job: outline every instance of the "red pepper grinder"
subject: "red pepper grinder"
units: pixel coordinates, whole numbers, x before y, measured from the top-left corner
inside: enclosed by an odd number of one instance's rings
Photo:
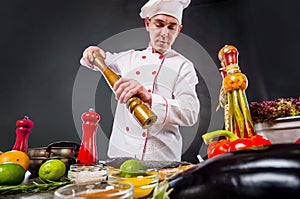
[[[16,138],[15,143],[12,149],[22,151],[27,153],[28,149],[28,140],[31,130],[34,125],[34,122],[31,120],[30,120],[28,116],[24,116],[24,119],[18,120],[16,123],[17,128],[16,131]]]
[[[82,127],[83,132],[81,145],[78,154],[78,162],[83,164],[90,165],[97,162],[98,156],[97,152],[96,139],[96,134],[98,126],[98,123],[100,119],[100,115],[95,112],[93,108],[90,108],[89,111],[84,113],[81,118],[83,122]]]

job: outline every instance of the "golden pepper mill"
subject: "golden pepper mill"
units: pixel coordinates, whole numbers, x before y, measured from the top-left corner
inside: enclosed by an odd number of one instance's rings
[[[139,96],[135,95],[128,99],[126,103],[127,107],[141,127],[145,129],[150,127],[156,122],[157,118],[156,114],[141,100]],[[105,78],[111,86],[112,88],[116,81],[120,79],[120,77],[111,70],[105,63],[103,59],[103,58],[98,51],[93,52],[94,60],[94,64],[102,73]]]

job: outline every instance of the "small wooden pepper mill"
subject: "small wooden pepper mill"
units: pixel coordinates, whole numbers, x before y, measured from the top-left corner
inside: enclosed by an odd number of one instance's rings
[[[78,162],[83,164],[90,165],[96,163],[97,163],[98,157],[96,142],[96,134],[98,126],[98,123],[100,119],[100,115],[99,114],[95,112],[93,108],[90,108],[89,111],[82,114],[81,118],[83,122],[82,127],[83,132],[81,145],[78,154]]]
[[[127,107],[141,127],[145,129],[150,127],[156,122],[157,118],[156,114],[140,99],[140,97],[135,95],[130,98],[126,103]],[[116,81],[120,79],[120,77],[116,74],[105,64],[103,59],[99,52],[95,51],[93,54],[94,58],[94,65],[100,70],[107,81],[110,85],[112,88]]]
[[[30,120],[28,116],[24,116],[24,118],[17,121],[16,124],[17,128],[16,129],[16,139],[14,145],[12,149],[22,151],[27,153],[28,149],[28,139],[31,132],[32,127],[34,126],[34,122],[31,120]]]

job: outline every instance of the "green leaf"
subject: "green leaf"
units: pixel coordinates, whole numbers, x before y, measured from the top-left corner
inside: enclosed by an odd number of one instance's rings
[[[169,194],[172,192],[173,188],[169,189],[169,185],[168,181],[164,180],[165,181],[162,181],[155,187],[153,192],[152,197],[151,199],[169,199]]]

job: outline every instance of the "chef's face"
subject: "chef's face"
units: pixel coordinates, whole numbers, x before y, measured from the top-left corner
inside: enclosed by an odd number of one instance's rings
[[[162,54],[163,53],[171,47],[182,28],[182,27],[181,23],[180,25],[177,19],[171,16],[162,14],[159,14],[154,16],[150,19],[146,18],[145,21],[146,30],[149,32],[150,38],[150,44],[154,49],[157,52]]]

